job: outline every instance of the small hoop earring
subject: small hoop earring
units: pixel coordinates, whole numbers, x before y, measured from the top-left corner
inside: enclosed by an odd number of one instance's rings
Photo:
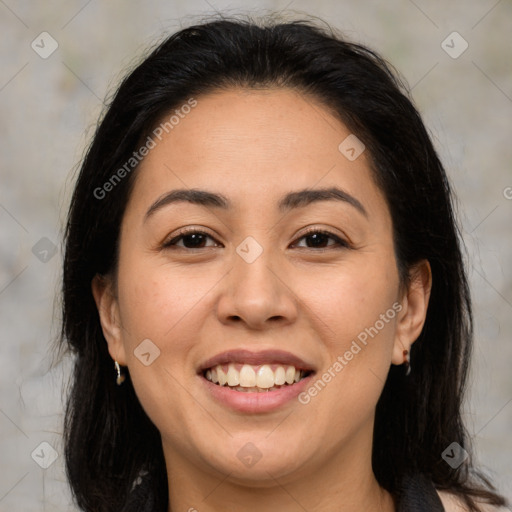
[[[125,379],[125,375],[121,373],[121,371],[119,363],[116,360],[115,362],[115,369],[117,373],[116,384],[119,386],[123,383]]]
[[[404,361],[403,365],[404,363],[406,370],[405,375],[407,376],[409,375],[411,371],[410,358],[410,354],[408,350],[403,350]]]

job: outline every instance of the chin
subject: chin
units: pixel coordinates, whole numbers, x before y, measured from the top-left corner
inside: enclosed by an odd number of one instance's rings
[[[211,466],[220,473],[224,475],[229,475],[229,480],[240,485],[256,486],[261,488],[275,486],[275,479],[285,479],[298,470],[306,463],[305,454],[297,448],[298,444],[294,444],[293,450],[281,445],[281,450],[276,449],[275,443],[255,443],[249,442],[240,444],[236,443],[240,448],[228,452],[216,453],[214,459],[209,461]]]

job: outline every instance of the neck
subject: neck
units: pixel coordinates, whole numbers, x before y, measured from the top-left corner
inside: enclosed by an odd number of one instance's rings
[[[192,512],[218,512],[228,510],[244,510],[244,512],[260,512],[264,510],[277,510],[284,512],[350,512],[373,510],[381,512],[396,512],[395,504],[390,494],[378,485],[371,467],[371,439],[367,442],[368,437],[360,433],[343,445],[348,448],[339,449],[336,456],[325,457],[320,461],[316,461],[290,473],[277,475],[267,471],[268,478],[256,482],[237,479],[235,470],[228,474],[221,474],[203,464],[194,464],[191,460],[170,449],[164,445],[169,487],[169,512],[187,511]]]

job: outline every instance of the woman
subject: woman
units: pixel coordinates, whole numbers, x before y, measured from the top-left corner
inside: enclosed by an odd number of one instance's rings
[[[83,162],[70,207],[66,235],[62,341],[77,355],[65,426],[67,472],[78,506],[86,511],[338,511],[489,510],[506,502],[473,466],[461,412],[472,341],[471,304],[447,177],[419,116],[391,67],[373,52],[309,21],[278,23],[220,19],[184,29],[165,40],[123,81],[99,126]]]

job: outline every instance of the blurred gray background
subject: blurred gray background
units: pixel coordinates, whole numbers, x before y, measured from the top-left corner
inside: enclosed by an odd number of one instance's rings
[[[59,288],[62,228],[76,169],[103,106],[103,99],[141,56],[145,48],[163,36],[219,10],[227,14],[251,13],[258,15],[285,9],[292,15],[307,12],[325,19],[352,39],[367,44],[382,53],[405,77],[453,182],[458,198],[458,213],[465,242],[475,310],[476,342],[469,397],[465,415],[479,461],[507,497],[512,500],[512,239],[512,4],[510,0],[451,1],[391,0],[386,2],[345,0],[231,2],[214,0],[124,2],[92,0],[76,0],[39,2],[0,0],[0,375],[0,511],[73,511],[63,468],[62,445],[63,392],[69,369],[69,361],[52,366],[52,344],[59,330]]]

